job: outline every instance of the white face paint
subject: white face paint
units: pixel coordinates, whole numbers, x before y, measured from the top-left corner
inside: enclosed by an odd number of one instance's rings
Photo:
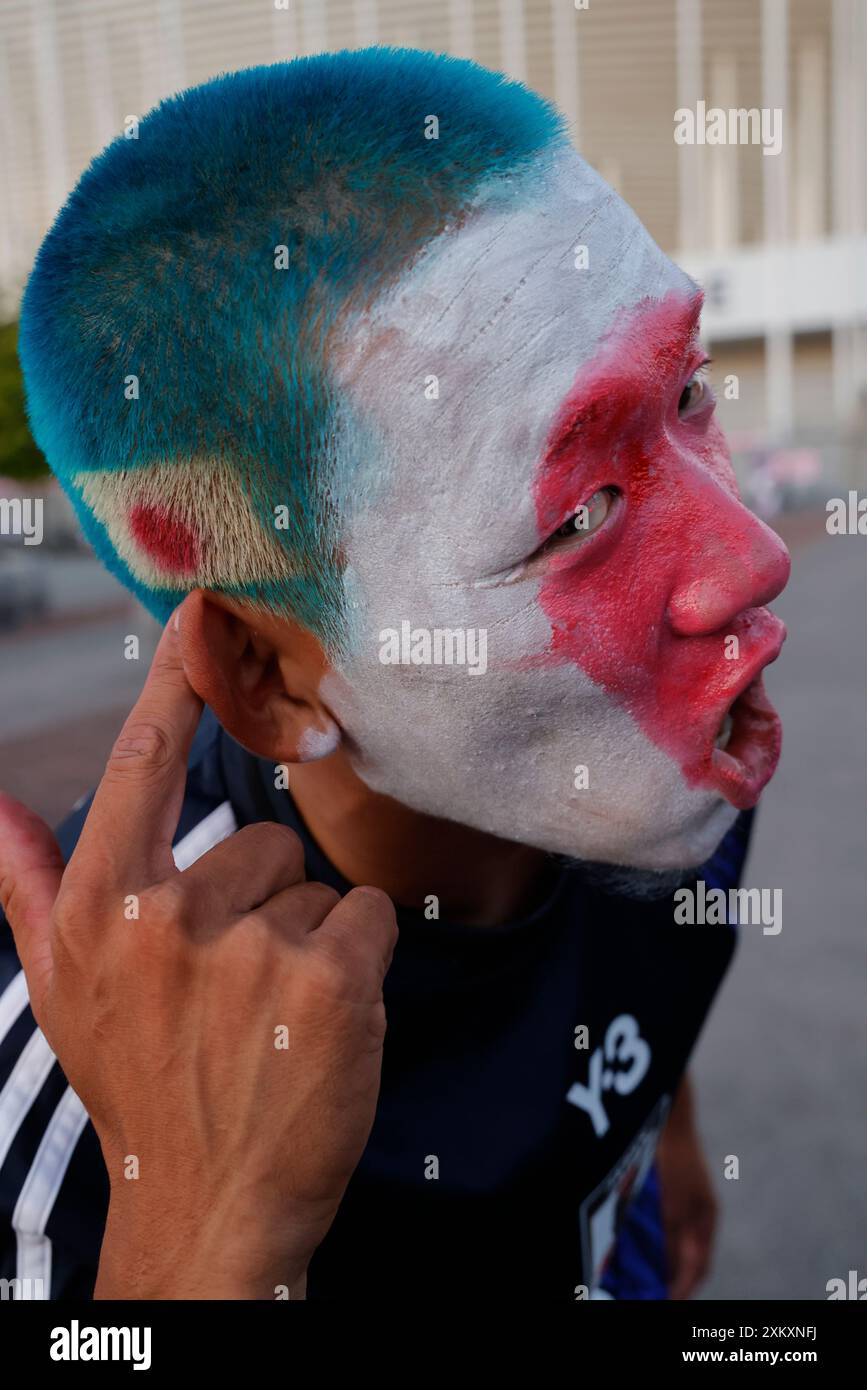
[[[360,486],[344,537],[347,593],[353,627],[353,652],[325,682],[322,695],[342,725],[359,774],[371,787],[421,811],[569,856],[654,869],[699,863],[711,853],[737,814],[716,788],[688,784],[680,760],[647,735],[626,700],[583,669],[581,660],[555,653],[554,625],[543,596],[546,567],[538,558],[523,574],[518,567],[543,543],[537,476],[554,421],[580,370],[592,365],[608,333],[643,301],[694,298],[696,288],[660,251],[632,212],[573,151],[567,152],[516,211],[484,211],[428,248],[422,260],[347,333],[336,371],[366,431],[381,441],[373,493]],[[618,629],[598,621],[595,594],[637,558],[590,535],[579,544],[608,546],[604,561],[576,566],[573,593],[582,624],[577,649],[607,661],[628,684],[631,657],[618,651]],[[591,518],[607,509],[590,499],[612,479],[583,465],[579,446],[564,517],[589,502]],[[661,573],[658,608],[646,622],[664,624],[673,579]],[[486,633],[485,669],[469,662]],[[647,682],[661,678],[650,657],[642,656]],[[707,484],[707,430],[698,451]],[[386,664],[382,653],[407,657],[409,664]],[[648,399],[661,392],[660,380],[647,380]],[[673,388],[676,425],[679,378]]]

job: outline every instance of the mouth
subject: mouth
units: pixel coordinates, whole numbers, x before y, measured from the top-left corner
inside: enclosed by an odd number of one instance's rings
[[[725,713],[715,741],[711,758],[711,781],[718,791],[732,804],[741,810],[754,806],[776,769],[780,755],[782,739],[781,722],[765,691],[762,676],[758,675],[737,697]]]
[[[766,668],[778,658],[786,637],[786,628],[780,619],[765,608],[751,614],[750,629],[755,644],[739,689],[729,695],[729,703],[716,717],[715,725],[706,731],[707,743],[702,781],[740,811],[755,805],[778,765],[782,741],[781,721],[765,691],[763,677]]]

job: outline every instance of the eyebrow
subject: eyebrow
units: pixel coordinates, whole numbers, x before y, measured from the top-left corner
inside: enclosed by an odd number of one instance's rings
[[[616,388],[644,389],[648,378],[669,378],[680,368],[695,338],[704,301],[704,291],[690,279],[692,293],[687,297],[672,291],[661,300],[641,302],[623,319],[604,343],[600,353],[583,364],[572,386],[558,407],[544,447],[542,462],[543,469],[554,463],[571,443],[575,434],[606,413],[606,407]]]

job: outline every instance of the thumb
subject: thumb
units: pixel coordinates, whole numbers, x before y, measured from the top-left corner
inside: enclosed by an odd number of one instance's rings
[[[374,965],[379,985],[389,968],[398,935],[395,909],[391,900],[385,892],[375,887],[364,886],[351,889],[331,911],[317,930],[311,936],[317,947],[324,947],[344,961],[354,961],[358,966]]]
[[[38,816],[20,803],[0,792],[0,903],[11,926],[18,954],[24,969],[34,1013],[39,1012],[50,982],[52,963],[50,931],[52,911],[60,886],[64,865],[60,849],[51,830]]]

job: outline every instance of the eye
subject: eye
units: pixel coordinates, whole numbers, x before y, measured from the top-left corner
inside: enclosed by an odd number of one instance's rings
[[[710,362],[708,358],[698,369],[686,384],[681,393],[678,403],[678,413],[681,419],[688,418],[695,414],[713,400],[713,393],[705,375]]]
[[[614,488],[605,488],[598,491],[585,503],[580,505],[572,515],[545,542],[542,549],[546,551],[554,545],[585,537],[591,534],[602,526],[610,512],[617,493]]]

